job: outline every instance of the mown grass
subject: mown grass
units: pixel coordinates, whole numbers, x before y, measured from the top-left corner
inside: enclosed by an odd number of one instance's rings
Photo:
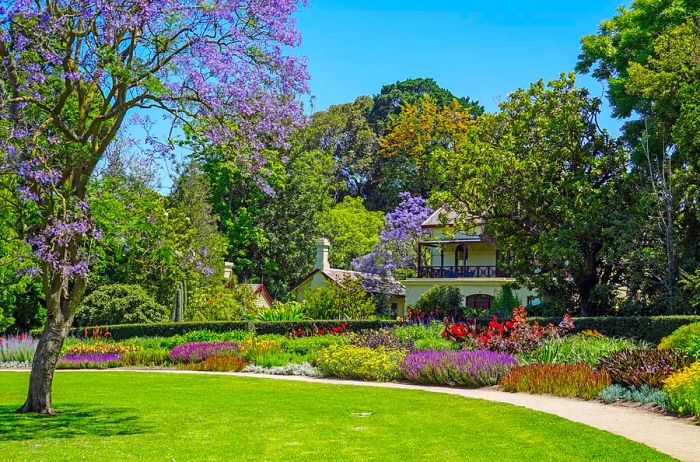
[[[28,377],[26,373],[0,372],[0,458],[4,461],[105,461],[109,460],[130,461],[330,460],[383,461],[433,460],[478,461],[541,460],[560,461],[623,460],[628,461],[673,460],[649,448],[617,436],[553,416],[507,405],[419,391],[358,387],[212,375],[121,372],[57,372],[55,380],[54,406],[63,413],[55,417],[18,415],[13,412],[23,401]]]

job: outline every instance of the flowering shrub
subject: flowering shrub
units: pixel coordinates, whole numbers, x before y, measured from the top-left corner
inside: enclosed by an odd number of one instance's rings
[[[666,380],[663,389],[668,395],[671,409],[680,415],[693,415],[700,420],[700,362],[696,362],[688,367],[671,375]]]
[[[550,394],[558,396],[577,397],[585,399],[592,399],[598,396],[601,391],[610,385],[610,377],[603,371],[595,371],[589,365],[581,364],[538,365],[519,366],[512,369],[500,380],[500,385],[508,392],[527,392],[537,394]]]
[[[576,335],[548,339],[542,342],[533,350],[520,356],[522,363],[527,364],[539,363],[544,364],[560,364],[565,363],[572,364],[583,363],[595,366],[600,358],[618,351],[635,349],[639,346],[631,339],[619,339],[607,337],[600,335],[594,336],[581,333]]]
[[[115,353],[108,353],[104,354],[96,353],[85,353],[87,354],[67,355],[60,357],[56,367],[59,369],[99,369],[117,367],[121,366],[121,358],[119,354]]]
[[[475,322],[471,324],[446,322],[443,336],[459,343],[463,343],[470,339],[477,343],[478,348],[507,353],[521,353],[533,350],[543,339],[560,337],[565,333],[573,328],[573,323],[569,315],[565,314],[561,323],[557,326],[550,323],[546,326],[542,326],[537,322],[529,323],[525,308],[521,306],[514,309],[512,319],[501,324],[495,315],[486,327],[480,327]]]
[[[171,350],[169,356],[172,363],[183,363],[200,362],[204,360],[208,357],[227,352],[238,350],[238,344],[231,342],[195,342],[179,345]]]
[[[668,397],[662,390],[644,385],[638,388],[634,387],[625,387],[615,384],[606,388],[599,394],[599,398],[605,403],[610,404],[620,401],[636,402],[643,404],[653,404],[665,411],[670,411],[670,405]]]
[[[38,341],[30,336],[22,333],[17,336],[10,336],[0,337],[0,362],[15,362],[28,363],[32,361],[37,345]]]
[[[446,319],[443,315],[436,310],[423,311],[423,310],[417,308],[407,309],[407,317],[406,321],[410,324],[417,324],[428,325],[436,321],[442,322]]]
[[[177,367],[183,369],[205,371],[232,372],[237,372],[241,371],[245,368],[246,364],[244,360],[238,356],[234,355],[222,354],[224,355],[219,355],[209,356],[201,362],[197,363],[182,364]]]
[[[126,345],[119,343],[114,343],[97,342],[93,343],[79,343],[71,345],[65,348],[64,354],[69,355],[92,354],[124,353],[131,351],[138,351],[142,349],[141,347],[133,345]]]
[[[667,337],[663,338],[658,347],[660,349],[678,349],[684,351],[697,360],[700,360],[700,322],[688,324],[677,329]]]
[[[311,362],[322,374],[329,376],[335,376],[343,378],[377,381],[389,381],[398,380],[401,376],[400,365],[407,353],[402,350],[393,350],[380,347],[375,349],[351,345],[335,345],[318,352],[312,357]]]
[[[601,358],[598,363],[598,368],[607,372],[614,383],[631,386],[639,387],[644,384],[658,388],[662,386],[665,379],[674,372],[690,364],[691,360],[682,352],[674,350],[640,349],[620,351]]]
[[[356,334],[352,334],[350,338],[350,344],[357,346],[372,348],[376,348],[383,347],[389,349],[395,349],[412,350],[414,346],[414,341],[410,338],[406,338],[400,339],[394,335],[393,331],[388,329],[379,329],[377,330],[366,330]]]
[[[409,353],[405,358],[401,367],[404,376],[409,380],[420,383],[456,386],[478,386],[493,385],[497,383],[500,377],[513,367],[517,365],[517,361],[513,356],[485,350],[469,351],[457,351],[447,350],[439,351],[423,350]]]
[[[288,335],[292,337],[304,337],[318,335],[339,335],[345,333],[347,325],[343,322],[329,329],[319,328],[315,326],[312,328],[308,328],[304,329],[300,328],[296,328],[291,329]]]

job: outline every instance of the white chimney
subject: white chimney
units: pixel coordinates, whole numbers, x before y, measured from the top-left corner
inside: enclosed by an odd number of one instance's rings
[[[316,262],[314,268],[320,270],[324,271],[330,269],[329,259],[329,255],[330,243],[328,239],[324,238],[316,239],[316,246],[317,250],[316,257]]]
[[[224,261],[224,279],[227,281],[232,277],[233,273],[233,262]]]

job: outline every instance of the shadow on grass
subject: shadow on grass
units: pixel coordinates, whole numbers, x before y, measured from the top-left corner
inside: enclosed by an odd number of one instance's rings
[[[0,441],[19,441],[50,438],[70,438],[87,435],[99,437],[141,434],[147,432],[149,428],[140,423],[138,415],[129,408],[101,408],[87,406],[61,405],[59,414],[54,416],[47,416],[28,414],[16,414],[17,406],[2,405],[0,409]]]

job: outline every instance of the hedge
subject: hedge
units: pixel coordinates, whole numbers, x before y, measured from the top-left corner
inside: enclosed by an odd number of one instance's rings
[[[316,328],[328,330],[337,326],[343,321],[346,325],[346,330],[352,332],[370,329],[378,329],[384,327],[390,327],[398,323],[397,321],[389,320],[349,320],[345,321],[333,320],[312,320],[292,322],[264,321],[251,322],[247,321],[189,322],[109,325],[88,327],[90,332],[96,328],[110,332],[110,339],[121,340],[137,337],[167,337],[184,334],[193,331],[206,330],[214,332],[224,332],[238,330],[253,330],[258,334],[286,334],[292,329],[307,329]],[[71,330],[71,335],[82,335],[85,328],[75,328]]]
[[[700,316],[685,315],[687,316],[623,317],[597,317],[573,318],[574,326],[574,333],[586,330],[598,330],[601,334],[611,337],[623,337],[646,341],[657,345],[662,338],[669,335],[678,328],[684,325],[700,321]],[[542,318],[532,317],[531,320],[536,320],[543,324],[550,323],[557,324],[561,321],[562,317]]]
[[[374,329],[396,325],[398,321],[386,320],[353,320],[349,321],[327,320],[286,322],[259,321],[252,323],[248,321],[198,322],[130,324],[96,327],[109,331],[112,339],[119,340],[135,337],[167,337],[199,330],[207,330],[215,332],[223,332],[235,330],[250,330],[253,326],[257,334],[287,334],[291,329],[322,328],[328,330],[344,321],[348,331],[358,331],[368,329]],[[598,317],[574,318],[574,333],[586,330],[596,330],[607,336],[632,338],[658,344],[662,338],[668,335],[681,326],[695,322],[700,322],[700,316],[658,316],[656,317]],[[538,321],[542,324],[561,322],[561,317],[544,318],[532,316],[531,321]],[[72,335],[81,335],[83,328],[73,328]],[[485,319],[482,323],[489,322]]]

